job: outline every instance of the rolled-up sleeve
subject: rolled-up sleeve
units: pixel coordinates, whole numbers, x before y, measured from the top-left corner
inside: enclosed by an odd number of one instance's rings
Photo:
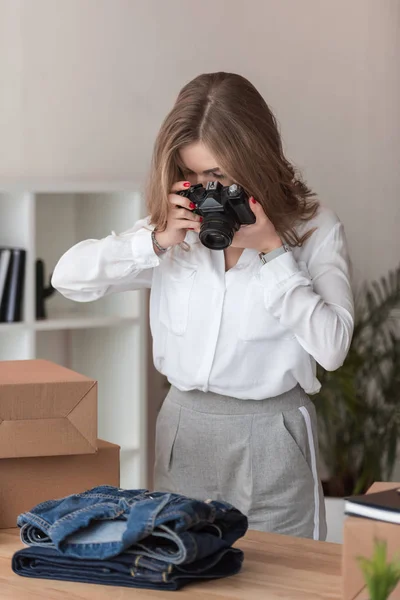
[[[153,269],[159,265],[160,260],[154,250],[151,238],[151,229],[145,219],[136,224],[132,229],[118,235],[113,232],[108,236],[102,239],[88,239],[77,244],[68,250],[59,260],[54,270],[51,283],[61,294],[70,299],[80,302],[94,301],[110,293],[151,287]]]

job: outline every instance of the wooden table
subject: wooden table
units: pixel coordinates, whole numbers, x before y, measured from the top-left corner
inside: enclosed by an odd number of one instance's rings
[[[14,552],[22,547],[17,529],[0,531],[0,600],[90,600],[102,600],[106,599],[119,600],[156,600],[160,598],[186,600],[273,600],[301,599],[306,600],[320,599],[341,600],[341,545],[302,539],[251,531],[237,544],[245,553],[245,561],[241,573],[229,578],[192,584],[177,592],[158,591],[25,578],[15,575],[11,569],[11,558]]]

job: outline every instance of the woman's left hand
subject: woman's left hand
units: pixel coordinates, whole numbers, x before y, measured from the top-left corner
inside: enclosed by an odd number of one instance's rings
[[[263,253],[267,253],[282,246],[282,242],[276,231],[274,226],[270,220],[266,215],[261,205],[252,196],[249,200],[249,205],[256,218],[256,223],[249,225],[242,225],[240,229],[235,233],[231,247],[242,248],[251,248]]]

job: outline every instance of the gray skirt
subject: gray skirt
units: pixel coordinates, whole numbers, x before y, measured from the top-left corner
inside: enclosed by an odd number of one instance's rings
[[[277,397],[258,401],[237,399],[208,392],[194,391],[182,392],[172,386],[158,415],[156,432],[155,489],[185,495],[199,500],[212,499],[229,502],[247,515],[251,529],[322,540],[326,538],[325,506],[318,468],[318,449],[315,406],[299,386]]]

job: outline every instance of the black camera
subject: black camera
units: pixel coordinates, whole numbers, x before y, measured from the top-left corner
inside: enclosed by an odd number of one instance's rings
[[[234,184],[224,187],[220,182],[210,181],[204,189],[202,184],[192,185],[190,189],[178,192],[179,195],[186,197],[195,204],[194,212],[202,216],[203,220],[199,236],[203,245],[213,250],[222,250],[231,245],[235,233],[241,225],[255,224],[256,218],[249,205],[249,200],[241,186]]]

